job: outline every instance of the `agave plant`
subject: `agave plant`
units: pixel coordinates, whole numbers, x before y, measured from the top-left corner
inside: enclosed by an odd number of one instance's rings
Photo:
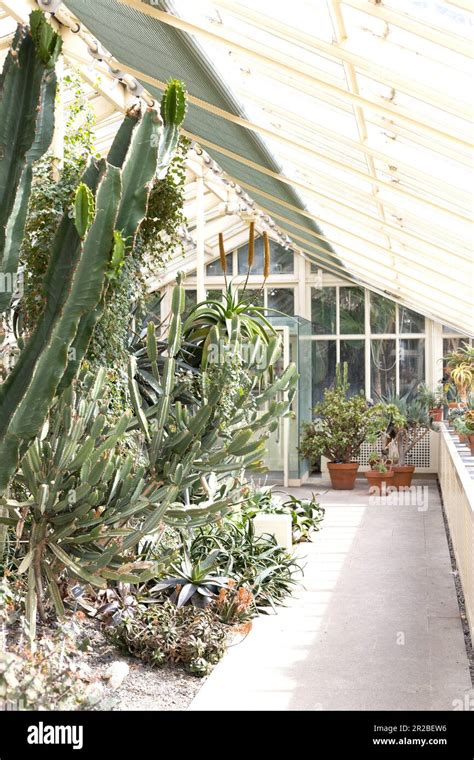
[[[192,560],[189,549],[186,543],[183,547],[183,558],[180,565],[172,565],[171,570],[177,575],[164,579],[150,589],[150,594],[158,593],[167,590],[172,590],[171,599],[179,608],[189,603],[196,607],[207,607],[217,595],[219,588],[225,587],[228,582],[228,577],[217,572],[218,560],[220,553],[218,549],[211,551],[207,557],[196,562]]]

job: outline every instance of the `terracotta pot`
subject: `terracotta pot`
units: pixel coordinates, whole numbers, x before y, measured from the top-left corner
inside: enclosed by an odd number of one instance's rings
[[[472,434],[468,436],[468,445],[470,446],[471,456],[474,456],[474,434]]]
[[[328,463],[328,468],[333,489],[338,490],[353,490],[359,466],[359,463],[355,462],[351,462],[349,463]]]
[[[369,490],[376,488],[379,494],[382,492],[386,491],[387,486],[391,484],[394,476],[393,470],[389,470],[389,471],[385,473],[379,472],[375,470],[370,470],[363,473],[368,482]]]
[[[469,444],[468,437],[464,434],[462,434],[458,433],[458,438],[460,442],[461,443],[465,444]]]
[[[459,402],[449,402],[448,404],[448,408],[450,409],[457,408],[459,406]]]
[[[433,408],[429,410],[429,413],[433,420],[433,421],[440,422],[443,420],[443,411],[442,407],[436,407],[438,408]]]
[[[402,487],[410,487],[411,485],[413,474],[416,467],[412,465],[407,466],[397,466],[393,467],[393,479],[391,484],[398,489]]]

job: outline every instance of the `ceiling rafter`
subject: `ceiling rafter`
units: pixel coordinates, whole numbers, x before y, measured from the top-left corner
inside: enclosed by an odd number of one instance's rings
[[[359,55],[344,47],[344,40],[337,40],[337,43],[328,43],[312,35],[280,22],[266,14],[260,13],[232,0],[215,0],[216,6],[225,9],[237,17],[245,19],[256,26],[272,32],[288,42],[297,44],[310,51],[319,53],[343,63],[349,64],[357,69],[367,73],[368,77],[377,81],[391,86],[445,111],[465,119],[469,119],[473,110],[465,107],[456,99],[440,95],[439,91],[429,87],[415,79],[408,80],[400,75],[394,69],[389,69]]]
[[[295,61],[292,65],[272,53],[264,46],[252,41],[251,46],[243,44],[235,35],[221,30],[219,34],[212,30],[209,25],[203,23],[199,24],[190,23],[184,19],[163,11],[151,5],[145,4],[138,0],[116,0],[120,3],[170,26],[194,36],[225,46],[243,54],[256,61],[262,61],[277,71],[287,72],[333,94],[341,99],[383,114],[387,114],[392,118],[411,127],[416,130],[420,130],[451,143],[464,145],[469,148],[474,143],[463,135],[458,135],[414,118],[402,108],[393,105],[388,102],[382,103],[377,100],[352,93],[340,87],[322,81],[315,76],[311,67]]]
[[[372,2],[369,0],[341,0],[344,4],[398,27],[415,35],[466,57],[473,58],[474,54],[473,46],[471,41],[440,28],[435,27],[424,22],[418,21],[403,13],[398,11],[392,10],[379,3]]]

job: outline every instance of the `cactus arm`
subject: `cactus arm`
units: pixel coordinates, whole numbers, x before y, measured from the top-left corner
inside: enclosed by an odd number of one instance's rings
[[[184,120],[186,113],[186,93],[183,82],[177,80],[171,80],[168,84],[163,96],[160,110],[163,123],[163,127],[161,130],[158,151],[157,176],[160,179],[164,178],[178,145],[180,131],[180,127]]]
[[[0,314],[9,308],[14,294],[17,289],[17,276],[20,250],[26,219],[32,179],[32,166],[26,166],[23,172],[17,192],[14,205],[6,228],[3,257],[0,267],[0,275],[5,286],[0,287]]]
[[[26,217],[32,178],[32,164],[44,154],[50,145],[54,130],[54,110],[57,81],[54,70],[49,70],[40,61],[34,43],[24,28],[19,27],[0,79],[0,143],[5,153],[0,163],[0,271],[4,285],[0,290],[0,313],[10,306],[18,268],[19,255]],[[10,107],[15,103],[15,108]]]
[[[123,193],[117,220],[117,229],[121,231],[127,250],[132,249],[137,230],[146,213],[149,191],[149,184],[155,175],[157,162],[157,146],[159,130],[159,119],[156,111],[149,109],[145,113],[138,127],[135,131],[132,140],[123,168]]]
[[[42,351],[38,353],[32,372],[26,379],[22,374],[24,365],[17,364],[9,377],[9,387],[1,399],[0,414],[0,494],[4,489],[18,464],[21,442],[34,437],[43,423],[68,362],[68,351],[75,336],[81,317],[95,308],[101,296],[105,274],[107,269],[121,190],[120,170],[110,165],[98,189],[96,215],[81,249],[81,254],[69,282],[63,282],[63,288],[68,290],[61,310],[57,313],[44,340]],[[10,404],[10,395],[15,392],[15,404]],[[21,378],[21,397],[18,389],[20,384],[14,381]],[[29,343],[23,353],[29,352]]]
[[[66,211],[63,217],[55,237],[51,256],[44,282],[43,288],[47,302],[43,313],[33,334],[29,340],[26,347],[21,353],[14,369],[0,387],[0,440],[5,431],[2,423],[6,416],[6,409],[14,409],[24,394],[35,371],[35,367],[45,346],[54,322],[64,307],[68,292],[67,283],[69,283],[77,266],[81,253],[80,240],[72,220]],[[105,168],[105,161],[98,164],[92,162],[83,174],[83,181],[94,191]]]
[[[130,145],[133,133],[139,122],[139,114],[132,112],[127,114],[116,134],[107,156],[107,162],[112,165],[122,169]]]
[[[117,219],[117,229],[121,234],[127,251],[133,244],[138,228],[146,213],[149,191],[149,184],[153,178],[156,169],[158,117],[156,111],[148,110],[138,125],[136,119],[132,116],[127,117],[118,132],[109,153],[107,161],[122,168],[122,197]],[[60,391],[70,383],[86,353],[94,327],[103,314],[104,302],[103,298],[95,310],[83,316],[79,325],[76,338],[73,344],[73,356],[61,382]]]

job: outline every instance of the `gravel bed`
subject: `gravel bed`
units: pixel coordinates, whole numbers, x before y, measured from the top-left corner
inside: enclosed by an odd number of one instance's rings
[[[168,664],[158,668],[151,666],[123,653],[107,640],[94,624],[90,624],[85,627],[85,632],[91,643],[91,648],[80,657],[91,669],[91,675],[107,683],[104,677],[108,668],[114,663],[124,663],[130,668],[123,682],[116,690],[106,685],[103,698],[95,709],[100,710],[125,711],[156,710],[186,710],[205,680],[189,674],[180,666]]]

